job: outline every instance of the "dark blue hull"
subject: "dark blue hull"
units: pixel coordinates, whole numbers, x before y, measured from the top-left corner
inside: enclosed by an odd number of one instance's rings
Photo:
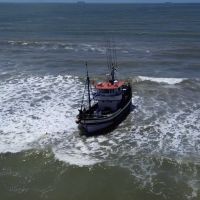
[[[102,117],[94,119],[95,118],[90,118],[83,120],[80,121],[79,125],[80,131],[81,129],[81,134],[88,135],[86,136],[91,136],[108,133],[108,132],[112,130],[120,123],[125,119],[132,109],[132,99],[128,99],[130,100],[121,108],[114,113],[110,115],[107,117],[102,118]]]

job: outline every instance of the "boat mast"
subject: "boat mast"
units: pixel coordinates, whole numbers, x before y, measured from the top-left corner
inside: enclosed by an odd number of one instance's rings
[[[109,82],[112,84],[114,84],[115,78],[115,71],[117,67],[117,62],[116,49],[115,44],[113,40],[108,40],[106,46],[107,44],[106,49],[107,61],[108,69],[110,73],[110,78]]]
[[[114,84],[115,78],[115,68],[113,64],[111,71],[111,83]]]
[[[88,95],[88,100],[89,110],[91,107],[91,103],[90,90],[90,81],[88,73],[87,62],[86,63],[87,77],[87,81]]]

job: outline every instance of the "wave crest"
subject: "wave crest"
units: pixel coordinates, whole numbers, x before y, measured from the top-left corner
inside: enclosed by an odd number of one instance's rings
[[[139,81],[150,81],[159,83],[174,84],[180,83],[184,81],[184,80],[188,80],[185,78],[166,78],[150,77],[142,76],[138,76]]]

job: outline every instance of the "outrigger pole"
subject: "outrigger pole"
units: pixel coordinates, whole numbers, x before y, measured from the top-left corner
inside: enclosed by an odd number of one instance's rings
[[[117,61],[116,48],[114,41],[112,40],[107,40],[106,49],[107,63],[108,69],[110,73],[111,79],[109,80],[111,84],[114,84],[115,78],[115,71],[117,67],[118,63],[117,65]]]
[[[86,64],[87,77],[87,81],[88,93],[88,100],[89,110],[91,108],[91,104],[90,91],[90,81],[88,73],[87,61],[85,64]]]

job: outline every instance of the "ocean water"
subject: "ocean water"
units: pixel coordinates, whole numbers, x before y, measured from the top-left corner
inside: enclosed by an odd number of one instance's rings
[[[1,199],[51,199],[88,200],[92,199],[139,200],[145,199],[152,200],[200,200],[200,13],[200,4],[67,4],[0,4],[0,9],[0,191]],[[107,72],[105,41],[109,38],[115,41],[118,62],[117,77],[128,79],[132,82],[133,92],[133,97],[132,101],[136,108],[115,130],[106,135],[87,138],[79,135],[79,131],[75,122],[77,111],[80,106],[84,83],[85,69],[84,64],[87,60],[91,79],[102,80]]]

